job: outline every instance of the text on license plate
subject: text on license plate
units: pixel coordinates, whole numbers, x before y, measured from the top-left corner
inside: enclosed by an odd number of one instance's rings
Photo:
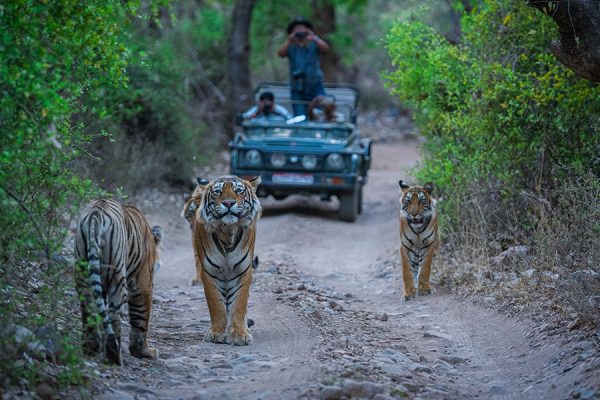
[[[272,174],[272,183],[297,184],[313,184],[314,178],[312,175],[300,174]]]

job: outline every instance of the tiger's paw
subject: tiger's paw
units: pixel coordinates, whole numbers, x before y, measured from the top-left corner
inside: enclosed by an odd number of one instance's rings
[[[108,335],[105,345],[105,361],[110,364],[122,366],[123,362],[119,340],[117,339],[115,335]]]
[[[414,287],[407,290],[405,288],[403,296],[404,301],[407,301],[415,297],[416,295],[416,291],[414,288]]]
[[[149,346],[141,348],[133,346],[130,346],[129,349],[132,356],[139,358],[144,358],[156,360],[159,358],[158,350],[156,348],[150,347]]]
[[[227,337],[227,343],[230,344],[239,346],[252,344],[253,338],[251,333],[249,329],[241,328],[243,329],[235,330],[232,329],[230,333]]]
[[[226,336],[224,332],[217,332],[212,329],[211,329],[205,334],[204,339],[204,341],[208,342],[217,343],[226,343]]]
[[[428,288],[419,288],[418,291],[418,295],[427,295],[432,293],[432,291],[430,287],[426,287]]]
[[[193,286],[200,286],[202,285],[202,281],[201,278],[197,277],[193,278],[192,279],[190,285]]]

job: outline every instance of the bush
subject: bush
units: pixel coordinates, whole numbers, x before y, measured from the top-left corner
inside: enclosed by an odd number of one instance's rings
[[[131,24],[131,16],[137,14],[139,3],[108,0],[86,4],[78,1],[45,2],[21,0],[1,3],[0,8],[0,24],[3,29],[0,45],[0,167],[0,287],[0,318],[2,325],[0,336],[0,388],[12,386],[30,387],[41,381],[53,386],[82,381],[78,345],[79,337],[72,311],[76,307],[77,299],[73,289],[70,267],[62,255],[70,217],[81,202],[99,193],[88,179],[81,178],[71,167],[86,154],[85,148],[92,138],[84,132],[82,116],[103,116],[110,113],[100,100],[106,92],[126,84],[125,70],[131,54],[124,43],[125,28]]]
[[[521,232],[520,246],[511,246],[505,251],[501,240],[490,241],[490,237],[499,237],[498,233],[491,231],[485,215],[486,209],[498,204],[492,197],[478,192],[463,203],[478,210],[479,214],[468,211],[461,215],[466,219],[459,229],[447,234],[445,250],[440,256],[437,275],[442,283],[448,286],[456,293],[469,294],[477,293],[494,298],[494,302],[512,311],[526,311],[536,318],[558,312],[562,314],[560,322],[573,326],[579,321],[598,329],[600,325],[600,275],[597,264],[600,254],[600,243],[597,239],[600,232],[600,184],[594,175],[583,177],[571,176],[564,179],[559,187],[546,192],[545,197],[529,192],[522,192],[520,206],[531,214],[528,220],[535,221],[527,236]],[[517,224],[517,219],[509,215],[505,224],[515,231],[524,229]]]
[[[562,300],[564,315],[571,319],[573,309],[588,322],[598,318],[598,241],[598,179],[600,172],[600,87],[582,79],[561,65],[547,49],[557,34],[553,21],[522,3],[509,0],[487,0],[469,15],[463,16],[463,37],[459,45],[452,45],[425,24],[405,23],[394,26],[387,37],[387,44],[395,69],[385,75],[392,92],[413,109],[415,120],[426,140],[421,168],[414,172],[419,182],[433,181],[436,185],[446,249],[440,275],[443,282],[463,284],[472,290],[488,293],[498,290],[508,290],[513,298],[521,296],[533,302],[543,299]],[[490,257],[503,252],[501,259],[517,252],[527,248],[527,257],[507,262],[506,269],[498,268]]]
[[[522,190],[541,192],[552,189],[560,183],[566,169],[582,175],[590,171],[599,175],[600,124],[597,117],[600,110],[600,88],[576,76],[560,64],[547,50],[549,41],[557,35],[551,20],[542,18],[532,9],[508,0],[486,1],[481,9],[463,18],[464,36],[460,45],[452,45],[430,28],[420,23],[400,24],[394,27],[386,40],[396,69],[386,75],[392,92],[413,109],[416,121],[427,141],[422,167],[416,174],[420,181],[434,180],[445,199],[443,214],[453,228],[460,223],[457,213],[460,208],[458,192],[469,193],[473,186],[492,187],[499,193],[500,207],[514,203]]]
[[[192,8],[195,14],[183,16],[172,24],[168,22],[164,25],[156,26],[143,21],[132,28],[127,44],[136,56],[127,67],[128,85],[105,94],[102,100],[105,107],[114,110],[100,124],[92,127],[94,135],[104,130],[112,133],[109,137],[98,136],[90,150],[101,158],[89,166],[89,171],[106,188],[114,189],[118,187],[131,191],[164,183],[177,184],[189,181],[198,166],[208,161],[218,142],[223,116],[219,89],[212,82],[219,82],[223,78],[218,60],[224,60],[223,46],[224,38],[217,28],[221,21],[211,8],[198,10]],[[218,30],[202,37],[210,27]]]

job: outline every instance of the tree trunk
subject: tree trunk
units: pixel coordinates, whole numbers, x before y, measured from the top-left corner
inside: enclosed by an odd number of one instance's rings
[[[462,35],[461,18],[463,14],[469,14],[473,8],[472,4],[472,0],[445,0],[449,11],[449,16],[452,27],[450,31],[446,36],[448,41],[453,44],[458,44],[460,41]]]
[[[249,63],[250,47],[249,36],[252,13],[256,0],[235,0],[233,8],[233,13],[231,23],[231,29],[229,37],[227,69],[226,74],[229,85],[228,92],[230,100],[230,108],[228,113],[230,138],[233,136],[233,124],[235,115],[243,111],[253,103]]]
[[[560,1],[528,0],[528,5],[539,10],[552,18],[558,27],[560,40],[552,43],[551,50],[559,61],[585,79],[595,82],[600,82],[600,6],[596,0]]]
[[[335,5],[333,0],[313,0],[312,3],[313,14],[312,16],[313,22],[317,35],[322,36],[325,41],[326,35],[336,31],[335,20]],[[340,58],[332,45],[329,52],[325,54],[321,54],[320,60],[325,82],[333,83],[337,83],[338,74],[340,67]]]

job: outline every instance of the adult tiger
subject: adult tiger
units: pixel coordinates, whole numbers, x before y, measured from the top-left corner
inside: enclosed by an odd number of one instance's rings
[[[129,348],[131,355],[140,358],[158,358],[157,350],[148,346],[147,335],[152,303],[153,276],[159,264],[158,246],[162,239],[162,229],[157,226],[151,228],[142,213],[136,207],[120,205],[116,200],[94,200],[83,209],[78,220],[75,238],[76,287],[81,303],[82,320],[84,329],[82,343],[85,354],[96,355],[103,352],[106,360],[110,363],[122,365],[121,344],[121,324],[122,306],[127,300],[131,327]],[[96,315],[100,316],[100,321],[94,321]]]
[[[183,208],[180,216],[186,219],[193,233],[193,228],[196,211],[199,210],[203,195],[209,182],[209,181],[200,177],[196,177],[197,185],[194,190],[185,200]],[[202,283],[200,271],[197,271],[196,277],[192,278],[191,283],[192,286],[201,285]],[[253,260],[253,268],[255,269],[258,267],[259,261],[256,255]]]
[[[252,279],[256,226],[262,210],[255,191],[260,183],[260,176],[249,181],[233,176],[223,176],[208,184],[202,200],[201,207],[196,213],[193,226],[193,244],[196,261],[197,274],[201,276],[211,320],[211,327],[204,337],[205,341],[238,345],[246,345],[252,343],[252,337],[246,318],[249,293]]]
[[[438,222],[435,201],[432,197],[433,185],[430,181],[423,186],[410,186],[400,179],[399,184],[401,189],[400,204],[401,208],[400,215],[400,238],[401,243],[400,250],[402,266],[404,289],[403,297],[406,301],[414,297],[417,291],[414,287],[418,287],[418,294],[429,294],[431,290],[429,282],[433,257],[439,244],[438,233]]]

